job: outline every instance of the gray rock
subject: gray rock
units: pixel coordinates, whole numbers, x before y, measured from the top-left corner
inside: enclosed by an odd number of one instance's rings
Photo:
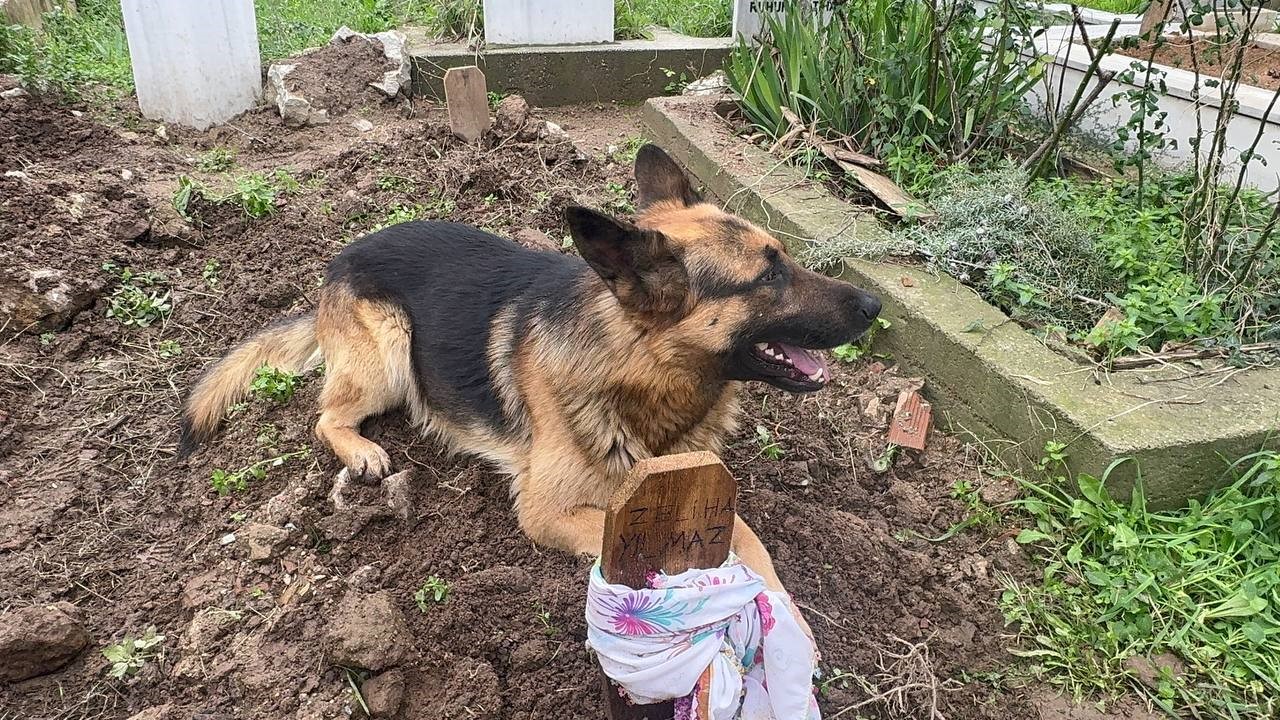
[[[90,638],[77,616],[76,608],[68,602],[49,606],[31,606],[0,616],[0,682],[14,682],[50,673],[69,663],[89,644]]]
[[[329,120],[328,110],[313,107],[311,102],[304,96],[289,89],[287,79],[288,75],[296,68],[296,64],[284,63],[271,64],[267,73],[266,100],[275,104],[282,119],[287,126],[300,127],[328,124]]]
[[[254,523],[246,526],[237,534],[241,538],[247,550],[249,559],[255,561],[263,561],[270,560],[280,555],[291,539],[292,535],[288,530],[270,525]]]
[[[377,672],[397,665],[408,656],[408,627],[405,619],[389,592],[381,591],[369,595],[350,590],[343,598],[333,619],[328,626],[325,643],[331,661],[338,665],[361,668]]]
[[[50,268],[28,270],[26,282],[14,277],[0,277],[0,325],[36,334],[65,328],[76,314],[92,306],[106,286],[106,278],[99,276],[67,278],[64,271]]]
[[[371,132],[374,128],[374,124],[368,120],[363,118],[352,121],[351,125],[357,130],[361,132]]]

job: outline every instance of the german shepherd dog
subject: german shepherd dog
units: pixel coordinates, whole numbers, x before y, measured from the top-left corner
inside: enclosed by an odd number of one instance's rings
[[[314,312],[272,325],[230,352],[198,381],[184,408],[180,456],[211,438],[228,407],[244,397],[253,374],[264,364],[297,372],[322,360],[326,366],[315,433],[354,474],[381,479],[393,468],[387,451],[360,434],[362,420],[404,406],[416,424],[452,448],[487,458],[513,477],[511,490],[520,527],[535,543],[576,553],[601,554],[605,506],[637,459],[696,450],[719,452],[739,413],[737,395],[741,381],[762,381],[794,393],[817,391],[830,379],[827,367],[816,351],[851,341],[868,329],[880,310],[880,301],[862,290],[803,268],[789,258],[782,244],[760,228],[703,201],[671,158],[655,145],[645,145],[634,162],[639,210],[635,225],[583,207],[569,207],[564,215],[581,258],[549,251],[535,251],[465,225],[447,222],[409,222],[378,231],[349,245],[331,263]],[[775,590],[782,590],[768,554],[753,531],[737,518],[732,549]]]

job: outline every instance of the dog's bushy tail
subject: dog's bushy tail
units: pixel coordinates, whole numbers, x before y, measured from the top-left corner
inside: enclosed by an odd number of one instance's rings
[[[179,459],[187,456],[201,444],[212,438],[228,408],[246,397],[252,380],[260,367],[267,366],[298,373],[319,363],[321,359],[316,336],[316,321],[314,313],[287,319],[269,326],[235,348],[207,371],[195,385],[183,408],[181,432],[178,454]]]

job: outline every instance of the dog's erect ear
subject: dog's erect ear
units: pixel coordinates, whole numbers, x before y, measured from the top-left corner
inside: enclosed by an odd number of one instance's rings
[[[646,144],[640,148],[637,154],[634,169],[637,186],[638,204],[642,209],[658,202],[677,202],[685,206],[701,203],[702,199],[692,187],[687,177],[674,160],[656,145]]]
[[[605,282],[624,307],[637,313],[670,320],[680,316],[689,291],[687,272],[683,264],[673,253],[667,238],[661,232],[640,229],[631,224],[585,207],[571,206],[565,209],[565,218],[576,246],[583,258]]]

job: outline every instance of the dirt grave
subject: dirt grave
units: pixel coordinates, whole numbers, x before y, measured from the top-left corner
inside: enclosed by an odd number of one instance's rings
[[[0,335],[0,622],[24,606],[71,603],[90,638],[89,647],[62,669],[0,688],[1,718],[244,718],[392,717],[599,718],[603,709],[596,665],[583,646],[587,559],[535,547],[518,531],[505,479],[475,460],[446,456],[438,446],[411,433],[398,412],[370,422],[366,430],[407,474],[398,518],[378,487],[349,484],[336,504],[330,492],[340,467],[310,436],[320,379],[309,374],[289,403],[253,400],[237,410],[217,440],[185,462],[173,461],[181,396],[209,362],[268,322],[309,308],[327,261],[346,243],[411,206],[420,215],[467,222],[507,236],[533,230],[557,244],[565,235],[560,213],[571,202],[618,208],[607,182],[632,188],[631,172],[592,148],[636,135],[635,113],[587,107],[560,114],[570,137],[541,125],[549,115],[535,111],[523,132],[490,133],[478,147],[455,141],[439,106],[366,97],[327,125],[287,130],[269,107],[203,134],[158,127],[124,106],[104,120],[88,110],[27,98],[0,100],[0,169],[21,173],[0,176],[0,265],[5,283],[28,288],[32,271],[51,270],[82,291],[77,304],[47,329],[7,324]],[[996,606],[1001,574],[1031,572],[1007,530],[984,528],[934,543],[967,514],[951,492],[956,480],[970,481],[995,503],[1011,488],[979,471],[974,450],[935,430],[924,453],[901,452],[881,471],[874,470],[897,393],[920,383],[876,362],[840,365],[829,389],[805,398],[755,386],[745,389],[745,418],[724,459],[740,484],[742,514],[761,536],[815,631],[823,654],[822,707],[830,716],[923,719],[934,705],[949,720],[1038,717],[1043,691],[995,685],[981,679],[1008,666],[1010,640]],[[181,174],[223,190],[244,172],[288,169],[300,186],[277,197],[273,215],[255,221],[228,204],[195,208],[196,224],[179,216],[171,202]],[[107,263],[160,274],[173,314],[147,327],[127,327],[105,316],[118,281],[101,269]],[[125,680],[110,679],[102,648],[153,626],[165,637],[162,649]],[[221,496],[210,487],[213,469],[233,471],[256,464],[266,470],[242,491]],[[200,156],[214,147],[233,151],[236,167],[225,173],[200,170]],[[447,598],[418,592],[433,575],[448,584]],[[571,140],[576,126],[591,130],[585,153]],[[373,123],[369,132],[352,127],[354,117]]]

